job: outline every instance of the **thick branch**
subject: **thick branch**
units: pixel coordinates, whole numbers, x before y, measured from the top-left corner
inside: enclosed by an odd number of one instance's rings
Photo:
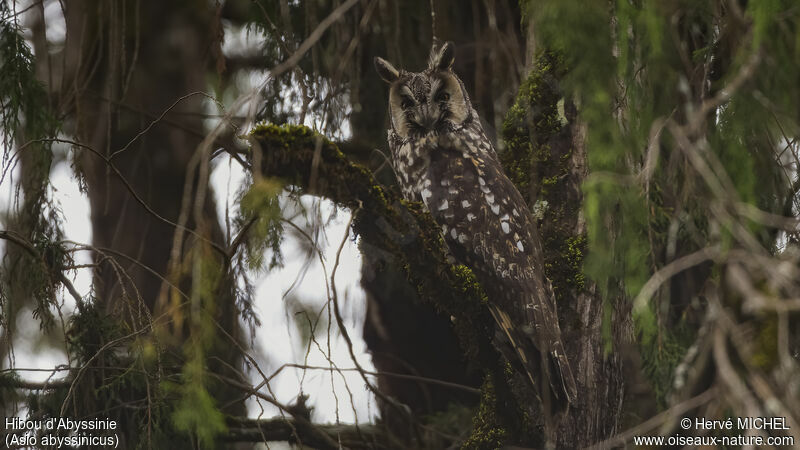
[[[287,441],[291,443],[297,443],[298,437],[303,445],[314,448],[326,449],[339,447],[331,447],[330,442],[341,443],[341,448],[358,449],[377,449],[388,448],[384,443],[388,441],[380,428],[374,425],[313,425],[313,428],[306,424],[296,421],[290,421],[279,417],[277,418],[256,420],[252,419],[237,418],[229,419],[229,429],[227,437],[223,440],[230,442],[264,442]],[[325,434],[329,439],[324,440],[319,437],[320,432]]]
[[[353,222],[353,230],[361,239],[361,246],[371,246],[387,257],[398,260],[412,283],[416,286],[422,298],[434,304],[439,311],[455,317],[457,332],[470,358],[495,355],[489,346],[492,324],[488,312],[482,305],[485,295],[469,269],[463,266],[453,266],[447,262],[444,244],[438,227],[420,204],[405,201],[391,190],[378,184],[367,169],[349,161],[334,144],[306,127],[290,126],[260,125],[250,134],[254,159],[264,175],[278,177],[308,193],[325,197],[340,205],[357,212]]]

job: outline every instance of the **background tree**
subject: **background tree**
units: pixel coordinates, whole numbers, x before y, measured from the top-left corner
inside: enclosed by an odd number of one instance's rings
[[[447,264],[436,228],[417,206],[399,201],[385,153],[386,89],[371,68],[373,56],[384,56],[403,67],[422,68],[433,37],[457,42],[456,67],[498,147],[503,164],[539,219],[547,275],[554,287],[565,342],[579,385],[580,398],[561,423],[558,447],[617,446],[645,434],[698,436],[699,430],[679,431],[675,417],[784,416],[792,433],[798,412],[796,302],[798,287],[797,218],[799,11],[790,1],[628,2],[498,2],[353,0],[326,2],[78,2],[1,3],[0,90],[4,136],[3,171],[16,188],[16,201],[4,217],[0,389],[9,415],[25,391],[30,415],[108,416],[123,423],[125,447],[220,447],[265,441],[290,441],[320,448],[475,447],[541,444],[541,422],[522,413],[538,403],[518,389],[492,345],[480,289],[468,269]],[[245,329],[259,326],[253,312],[252,269],[270,270],[280,262],[281,237],[293,230],[318,245],[306,230],[294,230],[279,205],[288,203],[301,212],[300,193],[325,197],[350,211],[364,260],[362,281],[369,307],[362,331],[377,371],[374,378],[359,366],[365,386],[374,393],[381,415],[377,425],[314,425],[301,391],[296,405],[280,405],[252,355]],[[23,308],[30,308],[53,342],[66,341],[72,369],[66,378],[44,385],[26,381],[15,372],[12,339]],[[49,187],[52,162],[68,157],[91,203],[92,243],[66,243]],[[234,211],[219,219],[209,176],[216,161],[227,156],[249,174]],[[92,252],[93,294],[83,299],[70,282],[76,251]],[[245,419],[244,399],[253,395],[279,406],[282,417]],[[325,309],[354,353],[335,288]],[[59,323],[59,292],[65,290],[77,306],[67,328]],[[250,387],[245,367],[261,374],[265,383]],[[317,338],[319,322],[310,322],[308,346]],[[55,38],[59,17],[64,19],[64,39]],[[261,73],[256,89],[241,80]],[[259,45],[230,45],[239,38]],[[778,429],[760,433],[785,438]]]

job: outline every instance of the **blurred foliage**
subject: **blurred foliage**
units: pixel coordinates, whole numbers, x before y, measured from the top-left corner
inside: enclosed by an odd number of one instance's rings
[[[184,275],[191,280],[190,297],[182,309],[188,315],[187,332],[180,333],[184,340],[182,346],[183,358],[179,382],[165,382],[161,387],[178,398],[171,406],[171,419],[175,429],[195,438],[201,448],[216,448],[216,438],[227,430],[224,414],[219,410],[219,402],[224,400],[213,396],[214,384],[225,383],[225,380],[211,379],[214,374],[212,369],[217,363],[209,356],[222,354],[231,344],[218,330],[219,305],[217,300],[228,298],[225,292],[226,284],[224,279],[227,275],[210,245],[203,243],[198,243],[189,250],[190,272]],[[216,377],[231,376],[224,372],[216,372]]]
[[[53,324],[59,283],[56,275],[71,264],[71,258],[58,243],[63,237],[60,212],[52,200],[49,175],[53,157],[49,138],[55,135],[59,124],[52,114],[47,92],[37,77],[32,48],[26,40],[11,4],[3,1],[0,5],[0,134],[2,138],[2,167],[0,171],[0,183],[13,186],[13,197],[7,210],[3,211],[0,220],[7,231],[14,233],[16,237],[34,248],[28,249],[11,242],[6,242],[0,272],[0,329],[5,337],[13,335],[17,314],[24,306],[30,306],[41,327],[47,329]],[[10,350],[11,341],[0,340],[0,358]]]
[[[790,206],[797,193],[792,184],[798,166],[786,163],[797,157],[793,140],[798,132],[800,90],[797,75],[800,64],[800,12],[793,1],[742,2],[626,1],[611,2],[526,2],[542,44],[562,54],[569,69],[562,81],[567,93],[575,98],[588,129],[589,177],[584,187],[589,250],[586,260],[586,274],[596,282],[607,299],[617,296],[633,298],[655,272],[676,260],[706,247],[727,251],[757,243],[775,252],[777,234],[760,224],[735,216],[736,205],[747,204],[769,213],[792,215],[796,210]],[[708,277],[721,283],[724,265],[713,268],[696,264],[684,273],[679,284],[669,283],[651,301],[634,305],[634,317],[645,370],[663,402],[673,372],[691,343],[701,319],[690,304],[705,305],[701,287]],[[755,241],[747,241],[738,228],[742,221]],[[730,297],[727,304],[738,306],[736,296]]]
[[[275,180],[262,178],[251,183],[240,199],[240,211],[237,221],[240,229],[249,226],[244,249],[249,269],[256,272],[260,272],[282,266],[283,259],[280,247],[282,240],[283,232],[282,213],[279,202],[279,195],[283,189],[283,185]],[[271,255],[268,263],[264,259],[267,255]]]
[[[51,114],[46,90],[36,75],[33,53],[29,43],[23,37],[21,28],[17,20],[16,12],[8,2],[1,2],[0,7],[0,78],[0,105],[0,127],[3,131],[3,167],[8,168],[7,164],[12,156],[11,151],[15,146],[15,140],[19,137],[30,140],[45,138],[53,131],[57,122]],[[39,143],[45,149],[49,149],[49,145]],[[35,148],[27,152],[36,152]]]

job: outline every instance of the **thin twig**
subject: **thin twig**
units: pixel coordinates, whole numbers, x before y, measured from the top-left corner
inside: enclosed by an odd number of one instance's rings
[[[120,180],[128,192],[133,196],[134,200],[142,206],[149,213],[157,219],[173,227],[181,229],[188,232],[202,241],[208,244],[215,250],[223,256],[227,258],[227,252],[220,246],[193,230],[169,220],[162,216],[154,210],[138,195],[133,187],[120,171],[106,156],[89,146],[76,141],[59,138],[43,138],[29,141],[19,148],[21,149],[35,142],[55,142],[69,144],[80,148],[85,149],[94,155],[102,159]]]
[[[331,25],[337,21],[351,8],[357,4],[360,0],[348,0],[333,11],[324,19],[320,23],[289,58],[282,63],[270,70],[270,77],[277,78],[287,70],[295,66],[302,58],[309,49],[320,39],[323,34]]]
[[[121,148],[111,153],[107,158],[108,162],[114,159],[114,157],[128,149],[137,139],[147,133],[151,128],[157,124],[175,107],[184,100],[197,95],[201,95],[211,99],[212,101],[216,101],[215,99],[205,92],[195,91],[180,97],[176,100],[168,107],[156,118],[151,121],[145,128],[141,130]]]
[[[59,268],[49,267],[42,257],[33,245],[23,238],[10,231],[4,230],[0,230],[0,239],[4,239],[16,244],[24,249],[44,266],[48,274],[55,276],[58,281],[63,285],[75,300],[78,307],[83,307],[84,303],[82,297],[71,282]]]

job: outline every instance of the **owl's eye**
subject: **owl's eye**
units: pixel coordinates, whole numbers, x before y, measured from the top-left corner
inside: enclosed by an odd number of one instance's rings
[[[450,95],[446,92],[440,92],[435,96],[434,100],[437,102],[444,102],[449,100],[450,99]]]
[[[403,95],[402,100],[400,105],[403,110],[410,108],[414,105],[414,102],[409,98]]]

